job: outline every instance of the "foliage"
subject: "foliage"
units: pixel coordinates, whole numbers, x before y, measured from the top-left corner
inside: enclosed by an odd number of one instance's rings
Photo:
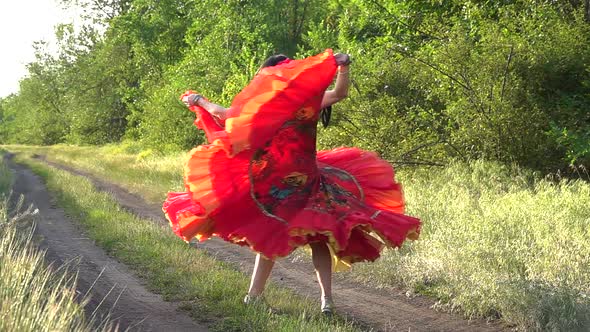
[[[353,97],[340,107],[345,109],[337,115],[338,127],[322,137],[324,145],[353,144],[379,151],[390,160],[411,163],[426,159],[435,162],[451,158],[481,158],[517,163],[537,169],[554,169],[575,160],[564,155],[565,141],[552,136],[551,121],[558,127],[586,131],[588,114],[581,105],[588,103],[588,62],[590,54],[588,25],[575,12],[564,16],[555,8],[543,3],[531,7],[528,2],[496,7],[474,3],[446,8],[434,7],[425,10],[406,3],[380,5],[375,1],[359,2],[353,13],[339,17],[339,27],[330,27],[330,31],[339,31],[338,46],[354,54],[355,86]],[[577,162],[587,162],[587,152],[577,148]],[[311,34],[316,44],[321,45],[320,32]],[[399,17],[411,17],[405,23]]]
[[[67,25],[58,26],[59,54],[54,57],[39,43],[37,61],[29,65],[30,75],[22,81],[19,93],[2,99],[0,103],[0,138],[2,142],[40,144],[70,143],[98,145],[128,139],[158,151],[184,151],[204,140],[191,124],[193,117],[178,101],[178,96],[188,88],[197,90],[216,103],[229,105],[233,97],[253,76],[262,60],[270,54],[280,52],[293,56],[308,56],[329,47],[353,54],[353,85],[349,98],[335,107],[334,125],[320,134],[320,146],[354,145],[377,151],[387,159],[402,164],[444,164],[451,160],[481,158],[520,165],[544,171],[553,171],[574,163],[587,164],[590,160],[590,114],[586,111],[590,103],[590,45],[589,2],[575,1],[412,1],[354,0],[350,1],[286,0],[261,1],[175,0],[61,0],[67,6],[82,6],[93,23],[78,31]]]

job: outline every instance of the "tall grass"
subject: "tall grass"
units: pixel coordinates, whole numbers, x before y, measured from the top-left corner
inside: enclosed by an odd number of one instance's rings
[[[83,307],[84,301],[79,304],[75,288],[75,281],[66,271],[56,272],[52,267],[48,267],[44,261],[44,253],[37,250],[32,243],[32,227],[33,209],[21,210],[22,199],[15,209],[9,209],[8,193],[11,184],[10,173],[0,158],[0,331],[86,331],[109,330],[108,324],[94,324],[85,318]]]
[[[424,223],[420,241],[408,244],[402,251],[388,250],[376,264],[359,266],[353,274],[358,278],[377,285],[403,285],[411,289],[438,297],[451,309],[459,308],[471,316],[500,317],[510,323],[533,330],[568,331],[590,331],[590,189],[590,184],[583,180],[550,180],[520,169],[477,160],[469,164],[454,164],[444,169],[403,175],[409,214],[420,216]]]
[[[430,295],[438,299],[440,307],[461,312],[471,317],[498,317],[512,325],[531,330],[590,331],[590,211],[590,187],[588,173],[580,172],[580,179],[545,178],[526,170],[483,161],[474,161],[470,163],[456,163],[444,168],[401,172],[398,177],[404,186],[408,214],[420,217],[424,223],[420,241],[406,243],[401,250],[386,250],[379,261],[368,264],[357,264],[347,276],[377,287],[405,287],[411,291]],[[114,181],[141,194],[152,202],[160,202],[166,191],[181,188],[183,156],[140,155],[124,146],[115,146],[99,148],[57,146],[34,150],[47,155],[48,159],[90,171],[100,177]],[[30,153],[32,148],[19,148]]]
[[[9,191],[12,185],[12,175],[10,171],[6,166],[2,158],[2,152],[0,149],[0,196],[5,197]]]

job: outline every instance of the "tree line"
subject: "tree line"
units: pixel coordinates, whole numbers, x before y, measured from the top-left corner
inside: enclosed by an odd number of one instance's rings
[[[98,0],[62,0],[62,5],[83,7],[88,24],[79,29],[65,23],[55,28],[60,50],[54,55],[43,42],[36,43],[36,60],[28,65],[29,76],[21,80],[19,92],[0,99],[0,143],[99,145],[123,141],[137,141],[147,148],[163,152],[185,150],[205,141],[192,125],[193,116],[177,99],[187,88],[197,90],[213,101],[226,106],[253,76],[265,57],[277,53],[301,58],[330,48],[352,54],[352,87],[348,98],[335,106],[331,125],[319,134],[320,147],[351,145],[373,150],[392,162],[411,165],[441,165],[452,159],[490,159],[549,172],[573,164],[589,164],[590,155],[590,0],[417,1],[413,0]]]

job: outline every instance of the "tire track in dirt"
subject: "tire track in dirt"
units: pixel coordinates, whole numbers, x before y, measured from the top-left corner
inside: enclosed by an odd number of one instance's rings
[[[77,272],[77,293],[82,294],[90,293],[90,300],[85,309],[89,316],[95,311],[99,320],[109,314],[111,319],[121,330],[138,331],[207,331],[207,329],[193,321],[188,315],[177,310],[176,304],[164,301],[161,296],[148,291],[128,267],[110,257],[90,239],[85,236],[83,231],[67,217],[62,209],[56,208],[51,197],[41,179],[24,166],[15,164],[9,161],[8,165],[13,170],[15,177],[13,189],[15,196],[24,195],[26,204],[32,204],[39,209],[40,215],[36,224],[35,235],[41,238],[40,247],[46,251],[46,262],[59,266],[67,262],[74,263],[68,268]],[[9,154],[5,159],[11,159]]]
[[[432,310],[434,300],[419,296],[409,299],[402,290],[375,289],[335,276],[333,290],[336,307],[339,313],[359,321],[380,331],[503,331],[507,329],[498,322],[488,323],[482,320],[467,320],[457,315]],[[140,197],[115,184],[105,181],[90,173],[47,160],[42,156],[36,157],[51,166],[89,179],[97,189],[111,194],[123,208],[142,218],[163,224],[168,224],[162,213],[160,206],[148,203]],[[275,283],[292,289],[301,295],[317,301],[319,311],[319,288],[312,265],[287,258],[276,262],[271,278]],[[255,256],[249,249],[228,243],[217,238],[195,245],[199,249],[204,250],[217,259],[228,262],[246,274],[251,273]]]

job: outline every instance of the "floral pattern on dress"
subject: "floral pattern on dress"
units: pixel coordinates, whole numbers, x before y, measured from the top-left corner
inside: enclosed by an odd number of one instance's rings
[[[255,152],[250,162],[249,171],[252,197],[266,215],[286,223],[289,218],[300,209],[309,209],[344,217],[351,209],[349,199],[362,199],[362,191],[353,176],[346,172],[332,167],[322,167],[321,171],[326,175],[320,174],[316,159],[316,138],[319,115],[312,107],[304,107],[297,111],[292,119],[285,122],[265,147]],[[345,188],[358,188],[357,192]]]
[[[312,107],[305,107],[294,113],[293,118],[283,124],[274,137],[267,143],[265,147],[255,152],[250,162],[249,171],[252,197],[265,214],[280,220],[289,219],[290,215],[305,207],[307,201],[314,189],[318,184],[319,173],[317,169],[315,145],[316,133],[316,127],[318,116]]]

